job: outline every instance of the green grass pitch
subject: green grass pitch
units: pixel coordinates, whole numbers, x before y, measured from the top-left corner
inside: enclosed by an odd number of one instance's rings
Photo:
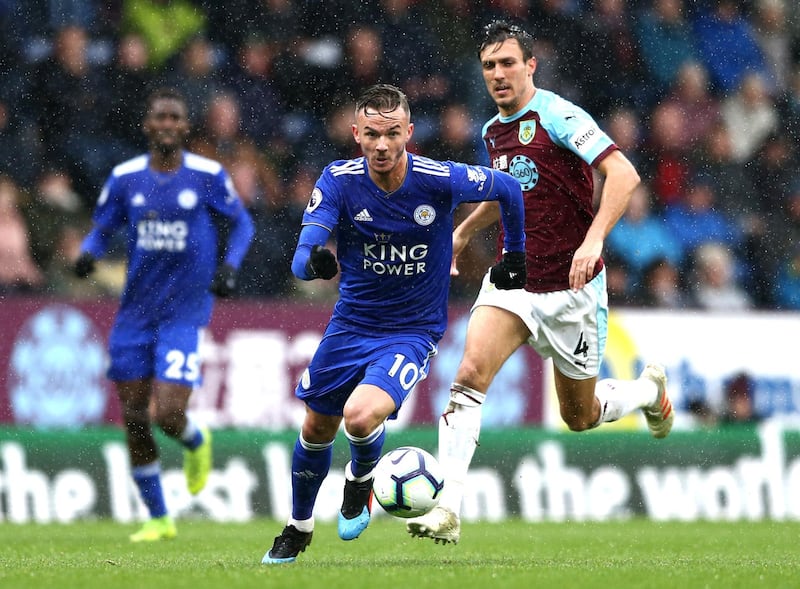
[[[800,588],[800,522],[662,523],[642,519],[608,523],[526,523],[514,520],[501,523],[463,523],[461,543],[445,546],[406,536],[402,520],[380,517],[356,541],[341,542],[336,535],[335,524],[318,524],[312,545],[292,565],[264,566],[259,561],[283,524],[261,519],[239,525],[196,520],[180,521],[178,539],[154,544],[130,544],[126,538],[136,527],[108,521],[85,522],[66,525],[20,525],[0,522],[0,587],[12,589],[131,588],[239,589],[256,588],[366,589],[375,588],[408,589],[604,588],[688,589],[701,588]]]

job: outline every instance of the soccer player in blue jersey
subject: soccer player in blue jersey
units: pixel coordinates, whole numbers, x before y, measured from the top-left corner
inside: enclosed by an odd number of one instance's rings
[[[492,379],[515,350],[528,342],[543,358],[552,358],[561,416],[571,431],[584,431],[634,411],[642,411],[653,437],[667,437],[675,417],[666,390],[666,375],[661,365],[648,364],[637,380],[597,379],[606,343],[608,303],[602,251],[604,240],[624,211],[640,179],[631,163],[586,111],[547,90],[534,87],[533,76],[537,65],[531,36],[520,27],[500,21],[487,25],[478,50],[485,84],[499,112],[483,126],[482,135],[493,168],[511,173],[521,184],[525,201],[526,247],[529,272],[524,289],[503,291],[492,288],[485,279],[470,316],[463,356],[450,391],[449,402],[439,422],[439,456],[447,482],[438,506],[428,513],[407,523],[409,534],[457,544],[460,536],[460,511],[467,471],[479,439],[482,405]],[[482,203],[453,231],[454,261],[474,233],[497,221],[497,209],[490,203]],[[605,178],[597,211],[593,207],[593,167]]]
[[[94,270],[95,261],[107,252],[110,240],[119,229],[125,231],[128,260],[126,282],[109,340],[110,364],[107,375],[115,383],[121,403],[133,478],[151,518],[130,539],[135,542],[175,538],[177,529],[167,510],[161,484],[159,453],[152,434],[150,404],[154,421],[164,433],[184,445],[184,467],[189,493],[198,494],[207,482],[212,460],[210,431],[189,418],[186,413],[189,397],[200,376],[198,349],[200,331],[210,320],[214,296],[227,297],[234,290],[237,269],[247,250],[253,234],[253,225],[223,167],[216,162],[185,151],[183,145],[190,128],[186,102],[178,92],[166,88],[157,90],[149,96],[143,128],[149,142],[149,153],[119,164],[112,171],[101,192],[93,215],[94,226],[84,241],[75,268],[77,276],[86,277]]]
[[[376,85],[366,90],[356,103],[354,135],[364,157],[329,164],[318,179],[304,214],[300,236],[292,264],[293,273],[302,280],[331,279],[341,270],[340,296],[315,355],[296,388],[296,396],[306,403],[306,416],[295,445],[292,462],[292,515],[261,562],[267,564],[292,562],[311,542],[314,525],[313,510],[317,493],[331,466],[333,442],[342,421],[352,457],[345,469],[344,495],[338,522],[338,535],[344,540],[356,539],[370,522],[372,471],[383,450],[385,419],[394,417],[416,383],[426,377],[430,361],[446,328],[454,209],[461,203],[487,200],[498,201],[505,233],[503,257],[489,272],[494,289],[520,289],[525,281],[523,214],[520,185],[507,173],[461,163],[435,161],[406,152],[413,131],[407,99],[401,90],[391,85]],[[336,240],[336,255],[324,246],[333,232]]]

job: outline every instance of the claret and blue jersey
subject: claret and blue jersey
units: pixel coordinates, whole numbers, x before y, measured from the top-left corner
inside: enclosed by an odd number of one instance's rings
[[[122,163],[114,168],[102,190],[94,212],[94,227],[84,241],[83,249],[100,259],[106,252],[111,238],[119,228],[124,228],[127,245],[128,264],[126,283],[121,299],[119,317],[132,324],[150,325],[174,317],[198,326],[208,324],[214,299],[208,290],[218,262],[218,236],[214,216],[232,220],[225,261],[238,268],[247,250],[252,233],[252,223],[236,193],[228,175],[219,162],[186,152],[181,166],[176,172],[160,173],[149,168],[149,155],[143,155]]]
[[[512,205],[514,187],[510,177],[498,178],[498,173],[486,167],[438,161],[408,153],[408,173],[401,187],[390,193],[383,191],[370,178],[364,158],[334,162],[328,165],[317,182],[303,219],[303,225],[317,225],[335,232],[338,259],[341,269],[340,296],[331,321],[341,321],[358,331],[371,334],[389,331],[418,331],[439,339],[446,329],[449,274],[452,252],[453,211],[463,202],[504,199],[507,214],[522,214],[521,207]],[[511,237],[507,249],[518,251],[524,250],[524,235]]]
[[[508,172],[520,182],[525,198],[525,217],[528,270],[526,289],[533,292],[550,292],[569,288],[568,275],[574,252],[582,242],[594,217],[593,201],[594,189],[592,169],[617,147],[611,139],[584,110],[554,93],[539,88],[527,105],[510,117],[496,115],[483,126],[482,135],[492,168]],[[602,262],[594,269],[599,272]]]

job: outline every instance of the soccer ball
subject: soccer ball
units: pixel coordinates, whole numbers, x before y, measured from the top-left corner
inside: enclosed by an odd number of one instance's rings
[[[401,518],[411,518],[425,514],[438,504],[444,484],[441,466],[431,454],[419,448],[407,446],[397,448],[388,452],[380,459],[375,468],[373,486],[375,499],[388,514]]]

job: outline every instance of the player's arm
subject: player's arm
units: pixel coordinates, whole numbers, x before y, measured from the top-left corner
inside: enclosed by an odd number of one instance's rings
[[[219,297],[228,297],[235,291],[238,271],[250,245],[255,232],[254,225],[250,216],[242,204],[233,208],[232,215],[220,220],[221,215],[212,214],[212,218],[216,219],[217,231],[220,241],[220,247],[224,253],[222,260],[217,269],[209,289],[214,294]]]
[[[328,280],[333,278],[338,272],[338,266],[335,255],[331,251],[324,247],[329,237],[331,232],[328,228],[314,224],[307,224],[302,227],[292,262],[292,273],[301,280],[312,280],[318,278]]]
[[[594,219],[582,243],[574,254],[569,276],[570,287],[577,291],[593,278],[593,272],[596,264],[601,255],[605,239],[617,222],[625,212],[633,192],[640,182],[640,177],[631,162],[618,150],[614,150],[597,165],[597,169],[605,178],[601,194],[599,207]]]
[[[243,207],[237,207],[235,215],[230,220],[230,228],[224,248],[225,254],[223,262],[235,268],[239,268],[248,250],[254,234],[254,225],[252,219],[246,209]]]
[[[473,236],[502,218],[504,230],[504,251],[503,260],[492,271],[492,280],[499,288],[518,288],[525,284],[525,252],[524,203],[521,189],[518,181],[508,174],[488,168],[484,168],[491,184],[487,197],[453,232],[453,258],[451,266],[451,275],[458,275],[457,262],[458,256]],[[501,277],[507,271],[515,277],[510,283]]]
[[[490,169],[493,180],[493,191],[499,203],[504,232],[504,248],[506,252],[525,253],[525,241],[524,202],[521,187],[518,181],[510,174]]]
[[[453,246],[453,255],[450,274],[454,276],[458,275],[457,261],[458,257],[475,234],[498,221],[500,217],[500,209],[498,203],[493,201],[483,201],[453,230],[452,240]]]
[[[113,188],[116,184],[110,178],[103,188],[97,202],[93,216],[93,226],[82,242],[80,253],[73,266],[74,273],[80,278],[85,278],[94,271],[96,261],[104,256],[108,250],[109,244],[117,229],[122,226],[125,218],[125,211]]]
[[[489,277],[491,282],[499,289],[504,290],[524,288],[527,279],[526,264],[524,206],[522,191],[519,182],[512,176],[503,172],[491,170],[493,181],[493,191],[499,203],[504,233],[504,249],[501,261],[491,268]]]

